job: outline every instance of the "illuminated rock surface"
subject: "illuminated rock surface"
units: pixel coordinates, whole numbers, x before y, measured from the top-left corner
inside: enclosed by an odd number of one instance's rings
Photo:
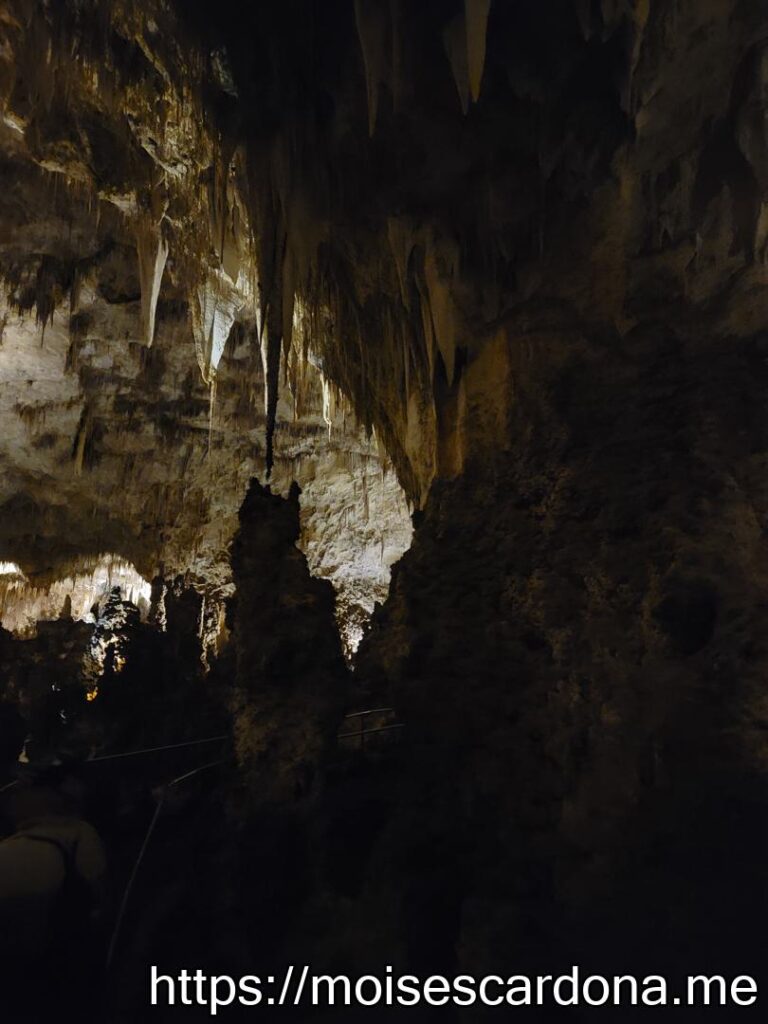
[[[336,633],[320,641],[331,604],[314,598],[300,553],[257,537],[251,551],[277,551],[246,572],[252,612],[235,606],[227,655],[242,779],[231,816],[216,817],[223,838],[207,845],[208,911],[224,936],[215,952],[249,949],[271,965],[283,959],[353,972],[390,963],[444,974],[587,964],[601,971],[707,970],[764,973],[767,778],[764,612],[768,599],[768,405],[768,140],[766,136],[766,8],[743,0],[382,3],[375,0],[241,4],[89,2],[42,5],[12,0],[1,15],[0,92],[3,101],[0,266],[8,297],[0,360],[0,555],[43,589],[106,551],[132,563],[143,578],[187,576],[214,609],[233,592],[227,551],[250,477],[286,496],[293,478],[302,486],[301,543],[311,569],[336,583],[343,631],[357,635],[361,609],[385,597],[389,568],[410,543],[407,497],[417,528],[356,660],[349,705],[395,706],[405,725],[403,745],[367,760],[333,763]],[[302,638],[298,672],[313,680],[305,646],[318,645],[318,704],[293,679],[295,702],[256,669],[290,635]],[[303,748],[325,785],[293,787]],[[166,941],[177,938],[180,897],[162,908]],[[283,637],[273,605],[256,607],[260,586],[289,609]],[[254,811],[259,778],[284,804]],[[296,716],[283,747],[276,735],[295,703]],[[145,955],[154,942],[148,913],[142,921]],[[275,522],[296,519],[271,496]]]

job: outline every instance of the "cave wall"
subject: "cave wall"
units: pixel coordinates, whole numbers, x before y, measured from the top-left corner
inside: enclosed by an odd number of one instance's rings
[[[356,197],[334,207],[315,180],[290,185],[329,214],[335,232],[317,249],[335,325],[320,346],[328,371],[375,421],[423,518],[358,660],[358,678],[402,712],[411,744],[402,803],[373,855],[359,898],[370,913],[379,906],[372,879],[415,902],[395,915],[410,955],[475,969],[496,961],[500,944],[527,962],[580,957],[601,965],[714,963],[761,972],[765,837],[759,811],[765,796],[762,715],[764,551],[765,141],[764,11],[743,3],[582,5],[552,5],[553,19],[501,3],[492,7],[483,91],[464,121],[444,103],[435,50],[441,43],[429,10],[404,49],[402,86],[412,104],[392,111],[388,69],[374,87],[383,99],[368,143],[361,132],[310,140]],[[283,53],[263,75],[294,75],[296,58]],[[423,75],[406,62],[416,39],[423,47]],[[385,185],[388,146],[397,167]],[[352,102],[338,85],[335,110]],[[518,45],[540,58],[519,61]],[[422,931],[419,916],[442,924]],[[366,28],[357,20],[365,60]]]
[[[765,798],[764,667],[761,620],[765,603],[764,501],[765,416],[760,394],[765,371],[762,336],[720,337],[709,318],[674,336],[667,325],[648,324],[621,343],[544,327],[526,332],[532,355],[516,368],[509,452],[434,490],[411,549],[396,569],[391,595],[361,652],[357,672],[379,685],[407,722],[415,805],[403,814],[425,816],[437,833],[436,848],[463,837],[454,875],[463,879],[451,938],[465,969],[492,962],[500,934],[524,959],[556,953],[615,966],[717,962],[761,968],[760,922],[766,910],[765,835],[758,809]]]
[[[409,511],[386,454],[330,385],[307,348],[297,348],[268,388],[249,224],[234,137],[206,106],[233,103],[224,54],[200,55],[171,4],[151,3],[140,11],[132,4],[38,5],[21,2],[7,5],[0,20],[0,160],[7,185],[0,198],[0,557],[17,563],[40,593],[68,576],[86,574],[103,555],[130,561],[145,578],[183,573],[219,605],[231,591],[228,548],[237,525],[237,513],[251,475],[272,473],[272,486],[285,493],[295,477],[305,490],[301,540],[315,572],[332,579],[340,594],[339,618],[355,622],[349,651],[359,638],[358,624],[386,594],[390,566],[409,543]]]
[[[63,588],[65,578],[91,575],[105,555],[133,562],[147,580],[160,570],[170,577],[182,571],[213,599],[221,601],[231,590],[228,547],[236,528],[238,509],[252,472],[264,473],[263,370],[254,328],[238,324],[219,362],[214,396],[200,376],[183,311],[166,308],[159,313],[153,347],[148,350],[139,342],[140,312],[131,251],[100,266],[92,288],[81,290],[78,313],[71,316],[65,302],[43,332],[32,318],[8,314],[0,356],[0,463],[2,467],[0,545],[8,560],[21,562],[32,596]],[[272,486],[285,493],[294,478],[305,487],[300,544],[309,554],[313,571],[333,580],[346,606],[363,606],[365,616],[386,596],[390,566],[409,543],[410,523],[406,501],[391,466],[348,409],[336,403],[325,421],[322,376],[309,364],[303,383],[300,416],[293,392],[284,384],[278,409],[278,435]],[[17,587],[6,596],[7,628],[27,614],[21,606],[24,596]],[[104,296],[108,280],[126,290],[129,298],[113,301]]]
[[[75,126],[94,149],[93,122],[128,130],[124,142],[140,169],[118,188],[96,158],[81,173],[101,200],[128,209],[144,271],[168,243],[168,270],[208,388],[216,332],[201,335],[199,303],[225,272],[258,318],[265,463],[274,461],[281,370],[298,388],[297,356],[309,353],[385,447],[421,523],[357,664],[361,686],[397,706],[409,738],[386,822],[367,850],[353,898],[340,898],[339,942],[352,959],[374,909],[380,926],[373,939],[413,964],[494,964],[501,946],[523,964],[554,953],[634,966],[652,954],[702,969],[727,934],[738,971],[749,969],[763,947],[754,937],[764,910],[764,771],[761,614],[764,607],[766,230],[766,14],[748,0],[610,1],[539,4],[431,2],[417,4],[294,0],[252,6],[222,0],[213,19],[208,4],[148,5],[131,18],[122,3],[105,4],[101,31],[49,17],[40,30],[82,47],[84,78],[68,73]],[[253,486],[235,550],[242,763],[265,761],[278,792],[295,792],[303,761],[322,761],[340,705],[329,593],[310,584],[295,542],[297,512]],[[45,103],[14,90],[10,71],[4,79],[7,130],[23,137],[33,163],[75,177],[72,150],[53,130],[49,72],[37,84]],[[177,101],[186,78],[195,127],[159,126],[144,102],[149,89]],[[11,69],[27,68],[35,51],[28,6],[18,1],[9,20]],[[121,89],[118,102],[96,103],[88,74],[105,31],[105,61]],[[19,294],[25,275],[9,260],[13,305],[50,319],[50,286]],[[226,355],[216,371],[217,397],[225,401]],[[50,285],[49,264],[34,264],[35,281]],[[217,490],[213,478],[201,482],[201,505]],[[167,47],[153,15],[174,28]],[[257,280],[245,287],[234,255]],[[128,129],[115,110],[132,102]],[[153,304],[142,290],[144,327]],[[164,351],[161,317],[153,351]]]

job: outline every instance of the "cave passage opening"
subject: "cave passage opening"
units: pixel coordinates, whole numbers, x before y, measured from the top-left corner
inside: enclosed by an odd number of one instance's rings
[[[52,580],[44,582],[36,581],[34,576],[27,576],[17,562],[0,562],[0,626],[19,637],[34,637],[39,622],[51,621],[64,617],[91,624],[98,620],[101,608],[111,593],[116,590],[124,600],[135,606],[142,620],[146,620],[150,610],[151,583],[143,577],[132,563],[115,554],[102,554],[96,558],[76,560],[61,576],[54,571]]]

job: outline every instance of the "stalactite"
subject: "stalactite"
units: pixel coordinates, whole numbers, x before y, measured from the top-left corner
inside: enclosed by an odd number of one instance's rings
[[[492,0],[465,0],[465,11],[467,46],[467,62],[471,97],[475,103],[479,100],[485,61],[487,25]]]
[[[266,461],[266,475],[270,477],[274,462],[274,440],[279,392],[280,374],[280,362],[282,351],[284,314],[282,288],[280,285],[267,293],[262,329],[261,346],[264,375],[265,399]]]
[[[282,348],[280,334],[267,326],[261,345],[265,382],[266,428],[266,474],[270,477],[274,462],[274,438],[276,422],[279,390],[279,376],[281,352]]]
[[[286,378],[286,384],[289,361],[289,356],[292,344],[295,303],[295,292],[293,266],[288,245],[286,245],[283,263],[283,278],[281,292],[281,311],[282,321],[281,325],[282,345]]]
[[[209,384],[217,368],[232,327],[243,302],[243,296],[231,284],[223,271],[209,271],[206,281],[197,288],[191,306],[193,332],[198,362],[204,382]]]
[[[238,283],[243,262],[241,235],[241,212],[239,198],[232,182],[230,173],[235,159],[234,144],[229,140],[222,140],[215,150],[214,155],[211,184],[208,193],[208,202],[211,238],[222,269],[234,284]]]
[[[391,85],[394,113],[399,111],[402,85],[401,79],[402,73],[402,48],[401,29],[402,17],[401,0],[390,0],[390,11],[392,42],[392,62]]]
[[[217,383],[216,370],[211,371],[209,390],[209,406],[208,445],[207,452],[210,457],[212,447],[213,425],[214,419]]]
[[[247,152],[246,167],[251,199],[251,224],[258,267],[258,312],[259,336],[264,374],[266,435],[266,465],[267,477],[271,475],[274,459],[274,436],[277,412],[281,350],[286,329],[292,333],[294,293],[292,274],[292,253],[288,252],[288,233],[285,218],[285,198],[289,192],[289,171],[280,153],[274,159],[282,169],[282,198],[274,184],[273,170],[268,155],[252,146]],[[286,355],[290,345],[290,332],[286,341]]]
[[[431,247],[426,253],[424,269],[431,319],[431,324],[435,341],[444,361],[449,386],[453,383],[456,347],[457,314],[449,286],[440,272],[433,249]]]
[[[154,340],[156,314],[162,280],[169,253],[169,247],[163,235],[159,224],[155,224],[147,218],[142,218],[136,226],[137,248],[141,294],[141,305],[142,327],[145,346],[151,347]]]
[[[369,135],[373,137],[377,121],[380,86],[386,82],[386,52],[384,44],[389,27],[386,8],[379,0],[355,0],[355,19],[364,62],[368,108],[368,121]]]
[[[650,15],[650,0],[640,0],[632,6],[632,49],[625,80],[621,93],[622,109],[631,116],[634,117],[637,111],[637,99],[635,95],[634,80],[635,72],[639,61],[646,29]]]
[[[444,45],[453,74],[461,105],[462,112],[466,115],[469,106],[470,94],[470,87],[468,61],[468,52],[466,22],[462,12],[449,22],[444,29],[443,36]]]
[[[387,235],[396,269],[401,299],[404,307],[408,312],[410,309],[409,280],[408,276],[410,258],[413,248],[413,233],[408,224],[401,218],[389,217],[387,221]]]
[[[76,477],[81,476],[84,468],[85,454],[92,419],[90,410],[85,408],[81,416],[76,435],[73,448],[73,472]]]
[[[592,34],[592,0],[574,0],[574,4],[578,21],[584,40],[588,41]]]
[[[361,477],[362,490],[363,508],[363,517],[366,524],[370,519],[370,510],[367,475],[367,465],[365,465]]]
[[[333,421],[331,410],[331,394],[330,385],[327,379],[321,375],[322,387],[323,410],[322,411],[323,419],[327,426],[328,430],[328,438],[330,441]]]

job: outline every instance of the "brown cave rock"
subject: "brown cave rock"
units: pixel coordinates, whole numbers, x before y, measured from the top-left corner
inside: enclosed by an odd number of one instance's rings
[[[303,961],[335,973],[395,969],[456,975],[584,968],[600,973],[766,975],[768,896],[768,547],[768,8],[758,0],[226,0],[5,0],[0,22],[0,697],[22,703],[46,748],[68,735],[67,714],[90,752],[212,738],[215,746],[105,773],[103,823],[124,884],[151,819],[153,793],[176,774],[195,780],[170,801],[122,955],[129,1009],[112,1006],[105,1022],[143,1018],[141,970],[162,949],[245,971]],[[120,628],[99,618],[112,593]]]
[[[348,678],[334,617],[334,595],[331,583],[311,577],[304,554],[295,546],[299,536],[299,488],[294,484],[285,500],[253,478],[240,511],[240,526],[232,547],[232,564],[236,595],[230,615],[237,656],[237,695],[235,709],[235,735],[238,758],[251,779],[256,800],[293,799],[308,795],[319,782],[322,770],[335,744],[335,738],[347,698]]]

